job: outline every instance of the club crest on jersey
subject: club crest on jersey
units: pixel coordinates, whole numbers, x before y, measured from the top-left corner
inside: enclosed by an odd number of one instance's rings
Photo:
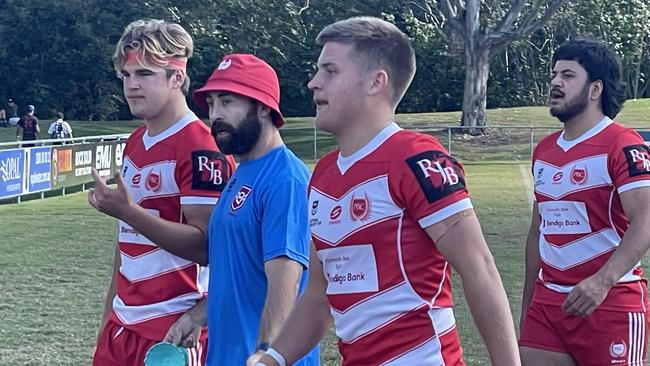
[[[156,172],[152,169],[147,175],[145,182],[145,186],[147,190],[154,192],[158,192],[160,189],[162,185],[162,180],[161,173],[160,171]]]
[[[623,149],[628,165],[628,170],[630,177],[638,176],[639,175],[650,174],[650,148],[646,145],[638,144],[640,145],[633,145],[625,147]]]
[[[432,150],[417,154],[406,159],[406,163],[414,175],[418,182],[429,203],[433,203],[457,191],[465,189],[465,180],[461,166],[454,158],[441,151]]]
[[[610,355],[614,358],[623,358],[626,356],[627,352],[627,346],[625,342],[623,341],[619,341],[621,342],[612,342],[610,345]]]
[[[573,184],[580,185],[584,184],[587,180],[587,170],[585,165],[581,166],[575,165],[571,171],[571,181]]]
[[[239,209],[244,205],[245,201],[249,195],[252,190],[252,188],[245,185],[242,185],[239,190],[235,195],[231,203],[231,208],[234,212],[235,211]]]
[[[350,214],[353,221],[363,220],[367,219],[370,215],[371,210],[370,203],[366,194],[362,197],[355,197],[353,193],[350,205]]]
[[[542,178],[543,174],[544,168],[539,168],[538,172],[537,173],[537,178],[538,180]]]
[[[312,217],[314,215],[316,215],[318,208],[319,202],[320,201],[316,200],[312,202],[311,213]]]

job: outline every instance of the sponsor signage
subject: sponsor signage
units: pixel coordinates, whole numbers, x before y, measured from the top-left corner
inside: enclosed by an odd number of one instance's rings
[[[35,147],[27,150],[28,160],[27,189],[29,193],[39,192],[43,191],[50,190],[52,186],[51,181],[51,176],[52,168],[51,161],[52,151],[50,146],[45,147]]]
[[[6,198],[20,195],[26,193],[24,185],[25,185],[25,149],[11,149],[9,150],[0,150],[0,198]]]

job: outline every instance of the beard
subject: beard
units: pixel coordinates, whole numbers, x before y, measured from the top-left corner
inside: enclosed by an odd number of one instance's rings
[[[252,107],[238,129],[226,122],[216,121],[212,123],[211,132],[221,152],[228,155],[244,155],[251,151],[258,141],[261,135],[262,126],[260,121],[256,114],[256,109]],[[229,135],[220,137],[218,134],[219,131],[229,132]]]
[[[550,114],[555,117],[563,123],[565,123],[569,120],[585,111],[588,105],[589,95],[589,88],[590,84],[586,83],[581,92],[571,100],[567,102],[563,107],[550,107]]]

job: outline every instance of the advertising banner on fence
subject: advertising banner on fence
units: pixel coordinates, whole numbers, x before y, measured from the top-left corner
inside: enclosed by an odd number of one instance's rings
[[[51,146],[45,147],[36,147],[27,149],[28,160],[27,177],[27,189],[29,193],[39,192],[43,191],[50,190],[52,186],[51,181],[51,175],[52,169],[51,160]]]
[[[26,193],[24,185],[25,181],[25,149],[11,149],[9,150],[0,150],[0,198],[6,198],[20,195]]]
[[[53,148],[52,155],[52,188],[58,188],[92,182],[92,168],[96,169],[100,176],[111,177],[114,171],[121,169],[122,163],[122,156],[125,142],[112,141],[89,144],[81,144],[65,146]]]
[[[57,188],[65,186],[69,186],[74,184],[73,159],[73,147],[52,147],[52,156],[51,160],[52,166],[51,170],[52,186],[53,188]]]

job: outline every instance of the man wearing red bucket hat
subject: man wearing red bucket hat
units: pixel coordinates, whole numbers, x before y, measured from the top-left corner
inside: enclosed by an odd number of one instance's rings
[[[203,87],[193,92],[193,99],[198,106],[209,112],[213,135],[223,153],[236,155],[241,162],[212,214],[209,227],[209,260],[211,269],[209,290],[216,295],[208,297],[206,318],[206,301],[202,302],[180,319],[169,331],[166,340],[188,346],[192,344],[200,327],[207,322],[209,334],[208,365],[252,365],[262,356],[278,333],[306,283],[309,258],[309,238],[307,196],[309,170],[284,144],[278,129],[285,122],[279,108],[280,91],[277,75],[271,66],[255,56],[246,54],[232,54],[225,57]],[[295,365],[319,365],[319,352],[317,347]]]

